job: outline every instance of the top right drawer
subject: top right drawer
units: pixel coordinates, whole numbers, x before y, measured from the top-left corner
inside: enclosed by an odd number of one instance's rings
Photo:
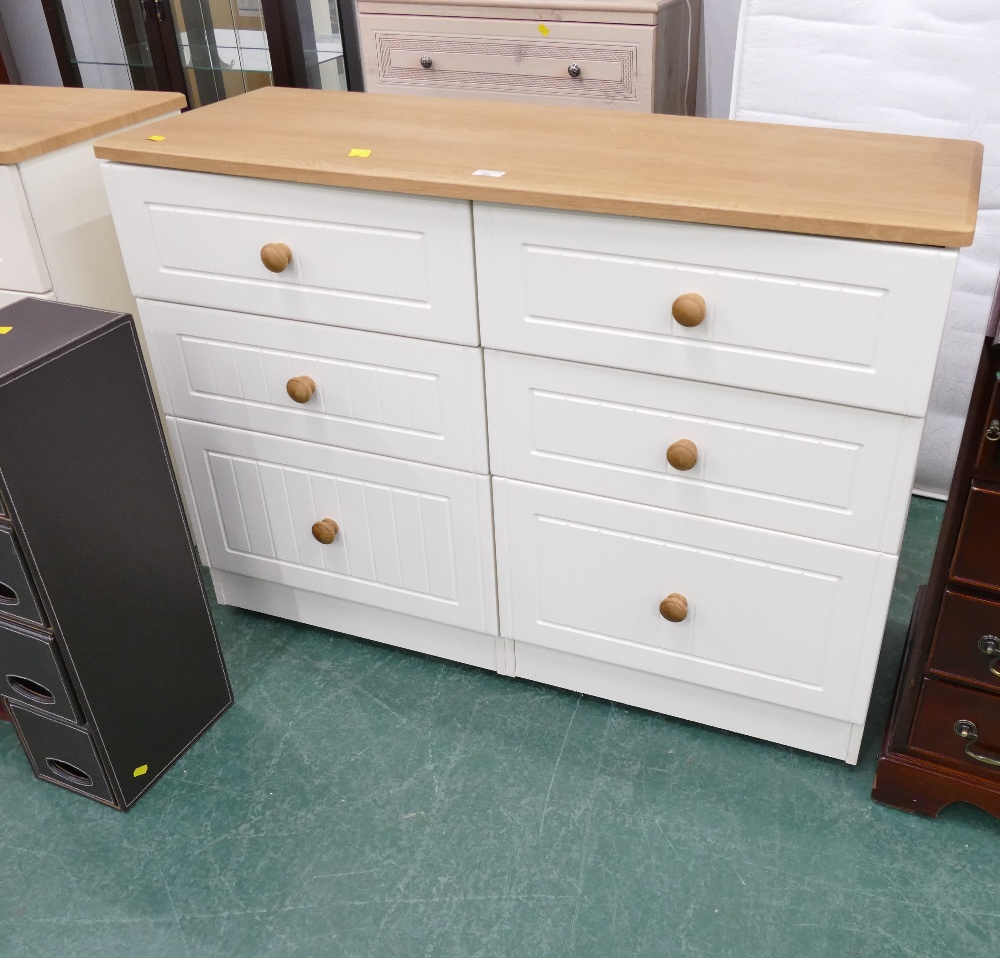
[[[488,347],[681,377],[916,416],[924,416],[957,259],[957,250],[477,203],[473,205],[482,343]]]

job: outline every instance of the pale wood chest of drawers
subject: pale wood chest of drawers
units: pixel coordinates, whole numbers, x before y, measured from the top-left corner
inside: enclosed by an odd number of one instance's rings
[[[180,94],[169,93],[33,87],[2,85],[0,89],[0,307],[28,296],[133,313],[134,306],[92,147],[95,137],[182,109],[185,100]]]
[[[890,596],[930,383],[958,248],[972,239],[981,155],[979,144],[699,120],[428,99],[268,90],[162,124],[168,147],[128,133],[97,145],[130,276],[146,329],[200,545],[220,600],[856,761]]]
[[[358,7],[366,91],[501,100],[694,115],[701,22],[701,0],[556,0],[542,7],[520,0],[360,0]]]

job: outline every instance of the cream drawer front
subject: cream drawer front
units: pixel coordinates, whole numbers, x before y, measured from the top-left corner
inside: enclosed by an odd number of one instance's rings
[[[553,23],[548,36],[539,34],[537,21],[529,21],[363,14],[360,19],[368,92],[405,92],[557,103],[579,102],[651,111],[654,26],[572,23]],[[569,71],[572,65],[579,69],[575,76]]]
[[[898,552],[922,427],[920,419],[684,380],[486,350],[491,462],[494,474],[678,510],[891,553]],[[667,449],[678,442],[672,454],[678,468],[668,462]]]
[[[732,228],[475,204],[476,244],[482,336],[486,346],[731,385],[918,416],[924,416],[958,252],[954,251]],[[673,300],[689,293],[698,293],[706,303],[706,316],[699,326],[683,326],[672,318]]]
[[[488,473],[482,356],[480,349],[146,300],[138,305],[168,414],[481,473]],[[288,383],[307,376],[316,389],[302,404],[289,397]]]
[[[111,164],[102,167],[133,290],[138,298],[165,300],[465,344],[478,344],[478,336],[470,206],[468,202]],[[281,243],[291,249],[292,261],[282,272],[270,272],[260,260],[263,246]]]
[[[51,283],[17,168],[12,166],[0,166],[0,288],[33,293],[42,293],[51,289]]]
[[[896,565],[895,557],[627,503],[498,479],[494,483],[502,635],[521,641],[847,721],[864,721]],[[689,612],[682,622],[667,621],[659,612],[660,601],[675,592],[686,597]]]
[[[486,477],[184,420],[172,420],[181,444],[191,491],[211,567],[489,633],[498,634],[489,481]],[[313,523],[330,518],[340,529],[331,543],[323,545],[312,536]]]

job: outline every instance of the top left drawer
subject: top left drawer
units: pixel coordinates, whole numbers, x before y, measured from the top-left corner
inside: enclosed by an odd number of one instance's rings
[[[479,345],[471,207],[466,201],[402,195],[105,163],[103,172],[133,292],[137,297],[221,308],[467,345]]]

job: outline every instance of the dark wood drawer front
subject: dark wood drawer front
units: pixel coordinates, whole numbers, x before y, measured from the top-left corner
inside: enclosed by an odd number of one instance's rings
[[[28,573],[11,529],[0,527],[0,616],[13,616],[46,627],[47,623]]]
[[[118,806],[90,735],[85,729],[68,725],[11,702],[11,715],[26,753],[39,777],[112,805]]]
[[[1000,590],[1000,499],[1000,492],[973,483],[966,507],[958,543],[951,567],[951,578],[995,590]]]
[[[992,602],[945,591],[928,665],[929,671],[974,682],[990,689],[1000,691],[1000,602]]]
[[[976,463],[977,474],[991,480],[1000,482],[1000,377],[994,381],[991,401],[978,452]]]
[[[76,722],[82,719],[59,653],[52,638],[42,633],[36,633],[5,623],[0,623],[0,694],[25,703],[41,711]]]
[[[931,679],[924,679],[910,738],[910,749],[950,761],[976,774],[1000,779],[1000,696],[958,687]]]

